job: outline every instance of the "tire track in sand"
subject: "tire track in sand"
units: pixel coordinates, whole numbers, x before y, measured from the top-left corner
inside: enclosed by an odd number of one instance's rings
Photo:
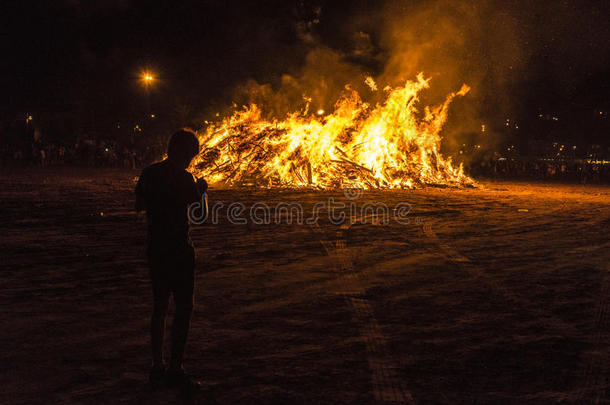
[[[567,323],[554,315],[539,308],[539,305],[528,299],[515,293],[498,282],[491,277],[469,259],[454,248],[438,238],[430,223],[426,222],[422,224],[423,234],[438,246],[441,251],[448,259],[456,264],[469,275],[483,283],[492,291],[497,294],[517,308],[534,316],[537,322],[543,324],[556,332],[561,336],[572,337],[578,337],[583,334],[574,325]]]
[[[608,389],[610,385],[610,356],[607,343],[610,342],[610,267],[606,264],[605,273],[601,284],[600,295],[598,300],[595,324],[594,352],[588,354],[586,361],[581,367],[582,385],[574,394],[567,394],[564,398],[572,400],[582,404],[597,404],[608,403]],[[533,302],[525,297],[519,296],[507,289],[487,275],[466,257],[454,248],[438,238],[430,223],[424,223],[422,228],[425,236],[432,240],[449,259],[457,264],[472,276],[481,280],[491,289],[503,296],[507,300],[539,318],[542,323],[563,335],[570,330],[570,336],[575,337],[582,333],[573,326],[554,316],[537,308]]]
[[[600,404],[607,391],[608,383],[608,357],[603,354],[607,352],[601,349],[604,342],[608,342],[608,327],[610,316],[610,279],[607,273],[603,283],[596,320],[596,335],[595,346],[598,350],[594,354],[589,356],[587,364],[583,368],[583,385],[576,395],[567,394],[562,397],[565,399],[570,398],[584,404]],[[563,336],[568,336],[576,338],[583,334],[572,325],[538,308],[534,302],[511,291],[496,281],[454,248],[438,238],[430,223],[424,223],[422,227],[424,235],[432,240],[447,257],[470,275],[486,284],[491,290],[500,295],[518,308],[535,316],[536,320]],[[594,398],[586,397],[591,392]]]
[[[595,404],[610,403],[608,399],[608,388],[610,384],[610,369],[609,365],[610,361],[608,342],[610,342],[610,268],[606,265],[605,272],[602,279],[600,295],[598,300],[595,324],[594,349],[593,353],[587,353],[586,359],[581,366],[582,385],[578,391],[579,404]]]
[[[340,288],[336,292],[344,297],[354,316],[364,338],[367,354],[367,359],[372,375],[372,384],[376,402],[381,403],[392,403],[415,404],[413,397],[398,372],[399,368],[387,348],[387,342],[380,325],[376,319],[370,301],[366,297],[366,291],[362,282],[362,272],[355,271],[343,233],[351,227],[351,223],[342,225],[337,233],[335,242],[320,238],[321,243],[329,257],[335,262],[334,268],[341,280]],[[310,228],[324,239],[324,233],[316,221]]]

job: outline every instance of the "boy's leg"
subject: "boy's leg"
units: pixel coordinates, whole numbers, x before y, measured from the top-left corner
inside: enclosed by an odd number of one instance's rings
[[[164,367],[163,352],[163,347],[165,332],[166,319],[169,301],[169,290],[160,286],[153,286],[153,311],[151,319],[151,327],[150,331],[151,335],[151,341],[153,360],[153,368],[159,369]]]
[[[176,279],[173,290],[174,300],[176,308],[172,329],[172,341],[170,365],[170,370],[178,371],[182,369],[182,362],[188,334],[193,307],[194,277],[194,270],[195,264],[194,251],[191,247],[186,254],[178,259]]]
[[[176,309],[172,327],[172,334],[171,338],[172,342],[171,349],[170,370],[178,370],[182,369],[183,356],[184,354],[190,323],[193,307],[193,296],[194,295],[182,292],[180,293],[174,293],[174,300],[176,305]]]
[[[169,298],[171,291],[170,281],[168,276],[167,261],[162,249],[154,246],[149,246],[148,253],[149,264],[153,295],[153,309],[151,319],[150,331],[153,360],[153,370],[160,370],[164,368],[163,353],[163,346],[164,342],[166,318],[168,310]]]

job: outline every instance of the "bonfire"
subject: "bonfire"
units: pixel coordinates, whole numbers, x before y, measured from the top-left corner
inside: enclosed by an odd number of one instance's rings
[[[346,87],[347,91],[336,103],[333,111],[325,115],[323,111],[309,112],[309,106],[282,119],[264,119],[262,108],[254,104],[237,111],[231,116],[209,126],[198,134],[202,146],[200,154],[194,159],[191,169],[198,176],[203,176],[211,183],[221,183],[228,186],[301,187],[324,189],[350,187],[361,187],[367,189],[413,188],[428,185],[461,187],[474,185],[473,180],[464,173],[462,165],[455,165],[440,153],[441,131],[447,118],[449,105],[455,97],[465,95],[470,89],[464,84],[459,91],[449,94],[442,104],[418,111],[419,93],[429,87],[429,80],[421,74],[413,81],[407,81],[403,87],[378,89],[373,79],[368,77],[365,83],[374,91],[383,91],[383,102],[373,106],[363,101],[357,92]]]

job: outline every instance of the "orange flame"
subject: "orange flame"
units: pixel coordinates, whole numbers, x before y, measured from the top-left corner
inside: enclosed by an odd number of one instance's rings
[[[411,188],[428,184],[456,186],[474,185],[473,180],[464,174],[462,164],[455,168],[450,159],[443,158],[439,151],[441,139],[439,134],[446,120],[450,103],[457,95],[464,96],[470,89],[466,84],[457,92],[451,93],[441,105],[425,108],[423,118],[418,118],[416,105],[420,91],[429,87],[429,81],[420,73],[415,81],[407,81],[404,86],[393,89],[386,86],[387,97],[384,102],[373,107],[362,101],[358,93],[353,91],[339,99],[332,113],[326,115],[303,112],[289,114],[285,120],[262,120],[260,107],[253,104],[214,125],[210,125],[204,132],[199,134],[203,150],[194,160],[191,169],[212,183],[223,183],[230,186],[253,184],[270,187],[305,187],[328,188],[352,187],[375,188]],[[365,82],[373,90],[378,89],[372,78],[368,77]]]

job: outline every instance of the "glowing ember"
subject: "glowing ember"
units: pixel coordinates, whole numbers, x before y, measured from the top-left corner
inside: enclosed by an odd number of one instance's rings
[[[383,90],[387,95],[383,104],[372,107],[361,100],[357,92],[352,91],[337,102],[333,112],[323,116],[324,111],[311,114],[306,111],[288,115],[285,120],[262,120],[260,107],[252,105],[209,127],[200,136],[202,151],[194,160],[191,169],[212,183],[222,183],[232,186],[254,184],[270,187],[305,187],[328,188],[352,187],[375,188],[411,188],[427,184],[458,186],[473,185],[473,180],[464,174],[462,166],[454,167],[450,159],[443,158],[439,151],[441,139],[439,134],[447,118],[448,108],[455,95],[464,95],[470,90],[466,84],[457,92],[451,93],[441,105],[425,108],[422,115],[417,112],[418,93],[429,86],[429,80],[419,74],[416,81],[407,81],[404,86],[393,89],[387,87]],[[372,90],[378,89],[371,77],[365,81]]]

